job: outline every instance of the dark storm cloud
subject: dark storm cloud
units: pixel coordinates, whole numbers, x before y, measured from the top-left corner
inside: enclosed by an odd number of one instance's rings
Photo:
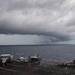
[[[63,36],[63,34],[52,31],[47,32],[47,28],[43,28],[43,30],[40,26],[39,28],[37,24],[37,27],[33,26],[26,27],[26,28],[12,27],[7,23],[5,23],[3,22],[0,26],[0,33],[3,34],[20,34],[25,35],[23,34],[36,35],[43,35],[43,38],[42,39],[45,37],[44,41],[47,42],[49,41],[45,40],[47,39],[45,38],[50,39],[51,42],[63,41],[67,41],[71,39],[70,38],[69,36],[65,34]],[[9,25],[6,25],[7,24]],[[46,36],[47,36],[47,37],[46,38]]]
[[[67,41],[72,39],[74,33],[72,33],[69,31],[72,31],[72,30],[73,29],[68,26],[73,25],[73,27],[75,23],[74,20],[74,13],[73,15],[75,5],[75,1],[73,0],[69,1],[71,0],[39,0],[41,1],[35,0],[0,0],[0,34],[19,34],[28,35],[26,34],[31,35],[42,35],[43,37],[44,39],[44,37],[48,39],[52,42],[63,41]],[[48,41],[45,39],[46,43]],[[73,31],[74,32],[74,29]]]

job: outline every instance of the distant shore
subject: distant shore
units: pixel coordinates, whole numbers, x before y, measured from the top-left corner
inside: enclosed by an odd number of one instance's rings
[[[65,46],[68,45],[66,46],[71,45],[75,45],[75,44],[28,44],[24,45],[26,44],[20,44],[22,45],[17,44],[13,45],[14,44],[10,45],[0,45],[1,46],[63,46],[61,45]]]

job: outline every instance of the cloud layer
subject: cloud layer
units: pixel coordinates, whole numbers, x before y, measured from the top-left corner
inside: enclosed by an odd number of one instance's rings
[[[9,34],[13,35],[11,34],[27,35],[31,35],[42,36],[42,39],[52,42],[65,41],[73,40],[75,36],[75,0],[39,0],[41,1],[37,0],[0,0],[0,34]]]

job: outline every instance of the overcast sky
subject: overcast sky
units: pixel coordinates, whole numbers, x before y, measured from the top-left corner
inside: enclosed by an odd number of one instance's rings
[[[75,0],[0,0],[0,45],[10,45],[23,44],[27,45],[25,44],[75,44]]]

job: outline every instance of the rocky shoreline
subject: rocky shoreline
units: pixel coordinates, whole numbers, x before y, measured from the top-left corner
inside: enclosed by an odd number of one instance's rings
[[[75,66],[70,67],[66,66],[62,66],[58,64],[61,62],[56,61],[52,61],[42,60],[39,64],[33,63],[35,62],[31,63],[25,62],[21,62],[13,61],[10,65],[9,63],[5,66],[0,65],[0,75],[75,75]]]

